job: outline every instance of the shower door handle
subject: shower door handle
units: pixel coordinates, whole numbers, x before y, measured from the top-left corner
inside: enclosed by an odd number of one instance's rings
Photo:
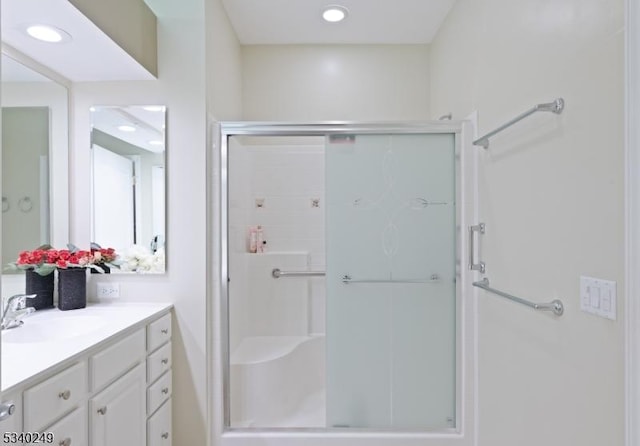
[[[470,270],[474,271],[478,271],[484,274],[486,269],[485,267],[485,263],[481,261],[475,262],[475,233],[484,234],[485,232],[485,227],[486,227],[484,223],[480,223],[476,225],[469,226],[468,236],[469,250],[469,261],[468,265]]]

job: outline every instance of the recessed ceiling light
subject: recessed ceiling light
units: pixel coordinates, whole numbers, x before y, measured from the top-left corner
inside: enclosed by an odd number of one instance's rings
[[[343,6],[337,5],[328,5],[324,10],[322,14],[323,19],[328,22],[334,23],[339,22],[345,19],[348,14],[348,9]]]
[[[154,112],[164,112],[165,108],[164,106],[144,106],[143,109],[147,111]]]
[[[125,132],[133,132],[137,129],[135,127],[128,125],[121,125],[117,127],[118,129],[119,130]]]
[[[164,142],[161,140],[152,140],[148,142],[150,145],[159,146],[164,145]]]
[[[71,40],[71,35],[61,29],[50,25],[38,24],[26,25],[25,31],[29,36],[40,41],[51,43],[63,43]]]

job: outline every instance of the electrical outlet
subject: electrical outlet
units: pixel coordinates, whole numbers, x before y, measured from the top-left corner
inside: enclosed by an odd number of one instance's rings
[[[102,298],[111,299],[120,297],[120,284],[115,282],[97,282],[97,298]]]

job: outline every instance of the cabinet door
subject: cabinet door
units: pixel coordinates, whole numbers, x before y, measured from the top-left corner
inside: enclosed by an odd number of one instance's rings
[[[145,444],[145,419],[146,415],[145,406],[145,371],[143,365],[139,365],[90,400],[90,434],[92,446],[139,446]]]

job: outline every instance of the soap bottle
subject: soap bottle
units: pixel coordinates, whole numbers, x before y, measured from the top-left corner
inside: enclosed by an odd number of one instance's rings
[[[256,240],[257,246],[257,252],[260,253],[264,253],[264,247],[265,243],[264,236],[264,231],[262,227],[263,226],[258,225],[257,228]]]
[[[249,229],[249,252],[252,253],[256,253],[258,244],[257,243],[257,228],[254,226],[250,226]]]

